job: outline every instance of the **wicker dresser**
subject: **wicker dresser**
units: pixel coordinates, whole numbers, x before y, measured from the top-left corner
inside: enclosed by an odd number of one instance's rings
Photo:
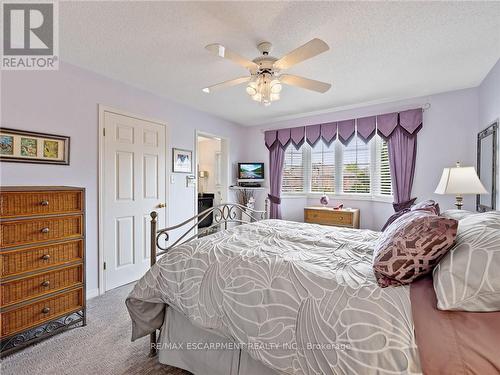
[[[4,356],[29,344],[78,324],[85,325],[85,192],[84,188],[66,187],[0,187],[0,336],[1,340],[0,355]]]

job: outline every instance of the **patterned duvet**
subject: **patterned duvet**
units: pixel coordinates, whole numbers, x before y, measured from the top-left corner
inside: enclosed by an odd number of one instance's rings
[[[421,373],[414,331],[408,286],[381,289],[377,286],[371,266],[374,243],[379,236],[378,232],[330,227],[277,220],[265,220],[241,226],[181,245],[170,251],[139,281],[127,299],[127,304],[133,323],[133,339],[146,335],[163,324],[164,303],[185,315],[194,325],[211,330],[240,344],[255,359],[278,371],[293,374],[407,374]]]

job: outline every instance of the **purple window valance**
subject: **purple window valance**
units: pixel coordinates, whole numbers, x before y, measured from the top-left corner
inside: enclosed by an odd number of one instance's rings
[[[268,149],[271,149],[273,145],[278,141],[282,148],[286,148],[291,142],[298,150],[301,147],[305,140],[305,127],[297,127],[295,128],[290,128],[275,130],[265,131],[265,144]]]
[[[380,115],[376,117],[378,134],[384,138],[388,138],[392,133],[395,129],[398,124],[398,113],[390,113],[386,114]]]
[[[421,109],[415,109],[404,111],[399,113],[399,122],[401,127],[405,129],[408,133],[413,134],[419,131],[422,126],[423,120],[423,113]]]
[[[321,137],[325,144],[329,146],[336,138],[337,136],[337,123],[335,122],[331,122],[333,123],[329,123],[323,124],[321,126]]]
[[[265,132],[265,145],[269,150],[277,141],[282,148],[286,148],[291,142],[298,149],[306,142],[313,147],[320,139],[328,146],[338,137],[342,144],[347,145],[356,133],[365,143],[370,141],[376,133],[385,139],[389,139],[397,127],[399,127],[410,135],[415,134],[422,128],[423,117],[421,108],[414,109],[398,112],[328,123],[310,125],[303,127],[287,128],[276,130],[270,130]]]
[[[347,145],[355,134],[355,121],[356,120],[352,119],[351,120],[347,120],[341,121],[338,122],[338,128],[339,140],[340,140],[342,144]]]
[[[376,132],[376,116],[372,116],[370,117],[358,118],[356,122],[357,126],[357,135],[366,143],[368,143],[375,134]]]
[[[322,125],[319,124],[315,125],[310,125],[306,127],[306,140],[308,144],[312,147],[317,143],[321,136],[321,126]]]
[[[277,138],[277,131],[275,130],[268,130],[270,131],[265,131],[265,135],[264,136],[265,140],[265,144],[268,149],[269,149],[272,147],[275,142]]]
[[[291,133],[290,135],[292,144],[294,145],[297,150],[301,147],[305,140],[305,127],[297,127],[291,129]]]
[[[421,108],[417,108],[396,113],[391,113],[377,116],[377,124],[378,134],[385,139],[389,138],[394,131],[398,126],[405,130],[409,134],[416,134],[421,129],[423,121],[423,114]]]

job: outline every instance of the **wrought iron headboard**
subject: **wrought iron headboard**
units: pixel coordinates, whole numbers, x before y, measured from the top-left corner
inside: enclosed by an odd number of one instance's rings
[[[265,199],[265,211],[260,211],[251,209],[243,205],[235,203],[224,203],[210,208],[176,225],[161,229],[157,228],[157,219],[158,215],[156,211],[151,212],[150,263],[152,267],[156,262],[158,256],[164,254],[173,247],[189,241],[202,235],[208,232],[213,228],[223,226],[226,230],[229,223],[243,224],[268,218],[269,199]],[[181,236],[169,245],[161,246],[160,241],[167,243],[170,237],[169,232],[183,227],[187,228]],[[150,334],[150,356],[156,355],[156,332]],[[211,225],[202,228],[198,228],[199,223],[213,214],[213,219]],[[196,228],[198,233],[190,235]]]
[[[164,254],[173,247],[199,237],[207,233],[213,228],[223,226],[224,230],[228,228],[228,223],[232,223],[243,224],[268,218],[268,210],[269,202],[266,198],[264,211],[260,211],[235,203],[224,203],[210,208],[176,225],[161,229],[157,229],[157,211],[151,212],[151,267],[156,261],[157,256]],[[171,245],[162,245],[161,242],[167,243],[170,238],[170,232],[180,228],[188,228]],[[210,216],[214,216],[212,222],[208,227],[198,228],[198,224]],[[197,229],[197,233],[193,234],[191,233]]]

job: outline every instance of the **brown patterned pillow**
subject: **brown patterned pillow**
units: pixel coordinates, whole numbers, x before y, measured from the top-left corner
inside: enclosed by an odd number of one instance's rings
[[[438,216],[426,210],[415,210],[407,213],[396,220],[384,231],[375,246],[373,267],[378,284],[382,287],[397,285],[409,284],[418,277],[430,273],[453,244],[457,233],[458,221]]]

